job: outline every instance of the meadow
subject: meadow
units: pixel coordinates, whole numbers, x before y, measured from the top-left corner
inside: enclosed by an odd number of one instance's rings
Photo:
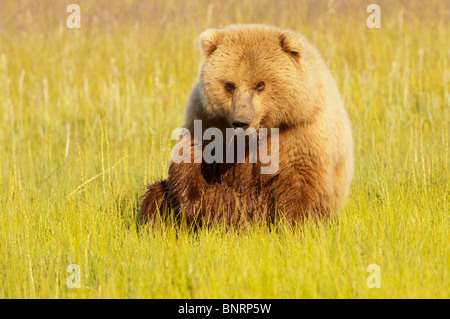
[[[6,0],[0,2],[0,298],[450,298],[449,227],[450,196],[449,149],[450,99],[450,7],[448,1],[376,1],[381,7],[381,28],[368,28],[366,7],[374,1],[325,1],[251,0],[86,1]],[[262,23],[296,30],[307,36],[319,49],[334,75],[352,122],[355,154],[355,174],[350,197],[336,222],[303,225],[302,229],[292,229],[284,222],[271,229],[256,225],[245,231],[207,228],[194,232],[172,226],[155,232],[139,224],[139,198],[148,183],[167,176],[172,145],[171,131],[183,125],[185,107],[202,61],[196,37],[206,28],[227,26],[234,23]],[[71,29],[66,26],[66,6],[75,2],[81,7],[81,29]],[[373,263],[380,267],[381,288],[369,288],[367,267]],[[69,288],[67,267],[73,263],[79,266],[80,288]]]

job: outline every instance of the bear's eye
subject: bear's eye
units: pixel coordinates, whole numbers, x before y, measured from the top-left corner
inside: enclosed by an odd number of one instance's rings
[[[265,83],[261,81],[262,82],[257,83],[255,87],[255,90],[259,91],[263,91],[265,87]]]
[[[228,81],[225,85],[226,90],[230,92],[234,92],[235,90],[235,85],[233,83],[229,82]]]

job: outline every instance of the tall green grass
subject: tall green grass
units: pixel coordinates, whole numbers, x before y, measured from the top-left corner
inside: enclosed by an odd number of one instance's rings
[[[370,1],[185,1],[76,1],[81,6],[82,28],[78,30],[66,28],[66,6],[74,1],[8,1],[0,3],[0,298],[142,298],[241,298],[414,298],[449,298],[449,247],[450,175],[449,171],[450,75],[450,20],[448,6],[444,0],[427,2],[381,2],[381,29],[368,29],[366,8]],[[137,222],[138,198],[147,183],[166,177],[173,142],[170,138],[171,130],[183,125],[184,111],[189,93],[196,81],[201,59],[197,44],[197,35],[208,27],[222,27],[232,23],[263,23],[297,30],[303,33],[318,47],[336,79],[352,121],[355,144],[356,171],[351,195],[337,222],[310,224],[294,231],[282,223],[273,231],[257,225],[245,232],[203,229],[196,233],[170,227],[162,231],[150,231]],[[368,289],[366,268],[371,264],[380,265],[381,288]],[[69,289],[66,284],[69,264],[80,265],[81,288]]]

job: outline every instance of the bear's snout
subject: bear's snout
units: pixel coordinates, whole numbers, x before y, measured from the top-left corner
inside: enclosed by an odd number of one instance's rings
[[[237,117],[232,120],[232,124],[233,128],[241,128],[245,130],[250,126],[250,124],[251,120],[247,117],[241,116],[242,117]]]

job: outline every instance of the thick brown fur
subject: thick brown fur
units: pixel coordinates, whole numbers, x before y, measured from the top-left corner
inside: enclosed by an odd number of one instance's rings
[[[142,212],[145,221],[152,221],[163,212],[163,207],[173,209],[189,222],[198,219],[223,222],[230,225],[259,220],[270,222],[282,215],[294,222],[303,220],[306,216],[321,217],[330,216],[342,206],[348,194],[353,174],[353,146],[350,123],[335,82],[317,50],[301,35],[295,32],[261,25],[234,25],[220,30],[211,28],[200,35],[200,45],[205,58],[205,63],[200,73],[199,82],[193,90],[187,109],[185,127],[193,133],[194,120],[202,120],[203,130],[214,126],[225,132],[237,118],[247,118],[251,128],[279,128],[279,157],[278,170],[272,174],[261,174],[261,163],[237,163],[233,164],[207,163],[171,163],[168,179],[150,185],[143,197]],[[182,139],[178,143],[190,143],[189,147],[195,148],[194,141]],[[254,89],[261,81],[266,84],[263,90]],[[234,88],[232,92],[226,86],[231,82]]]

